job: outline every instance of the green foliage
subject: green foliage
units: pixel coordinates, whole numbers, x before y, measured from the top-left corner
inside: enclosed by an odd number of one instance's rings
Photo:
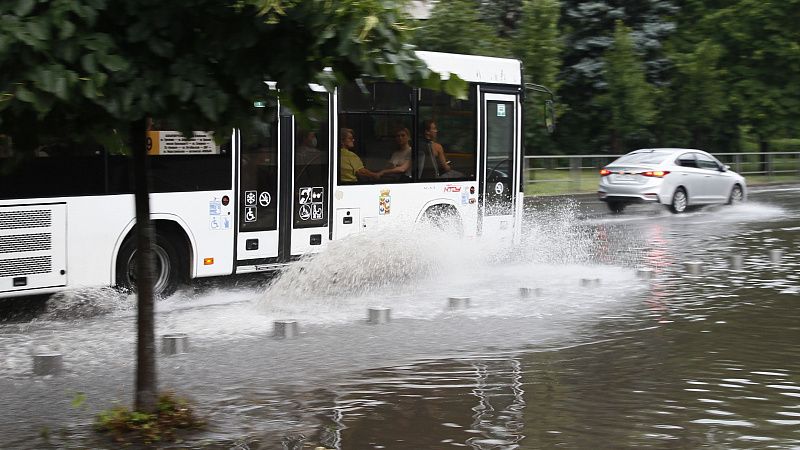
[[[156,413],[148,413],[133,411],[120,406],[99,413],[95,422],[95,430],[100,433],[107,434],[115,443],[139,443],[147,445],[157,442],[170,441],[175,440],[177,431],[183,429],[195,429],[204,427],[204,422],[197,418],[187,401],[169,393],[164,393],[158,399]]]
[[[648,82],[660,87],[669,82],[669,62],[664,53],[663,43],[675,31],[676,0],[651,0],[644,2],[625,2],[617,0],[561,0],[562,8],[561,26],[565,41],[565,50],[563,56],[563,69],[560,77],[563,84],[559,90],[559,100],[571,106],[569,110],[560,120],[559,129],[556,135],[559,147],[566,153],[594,153],[608,150],[608,137],[610,130],[608,108],[599,98],[606,90],[607,76],[604,59],[608,49],[614,45],[615,21],[620,20],[631,28],[630,38],[644,68]],[[645,127],[634,134],[644,137],[651,131]]]
[[[710,40],[704,40],[688,48],[685,52],[674,52],[670,55],[674,63],[674,73],[671,84],[667,90],[659,113],[663,144],[671,146],[689,146],[695,148],[704,148],[710,151],[718,150],[711,139],[717,132],[716,128],[730,108],[728,98],[725,94],[725,83],[726,71],[720,64],[721,46]]]
[[[502,38],[512,38],[521,23],[526,20],[522,18],[523,12],[523,3],[527,0],[480,0],[479,12],[481,17],[492,29],[496,30],[496,34]]]
[[[614,35],[614,45],[607,53],[605,60],[605,78],[607,85],[607,91],[597,99],[601,105],[610,111],[609,130],[611,138],[611,150],[615,153],[624,152],[623,143],[640,138],[640,131],[653,122],[656,112],[653,100],[654,88],[646,81],[644,69],[640,60],[636,54],[630,36],[631,30],[618,20]]]
[[[703,27],[724,49],[720,59],[722,64],[728,71],[730,101],[738,111],[741,125],[749,126],[760,141],[766,145],[771,137],[796,137],[800,132],[800,90],[796,88],[800,67],[800,32],[796,25],[800,4],[799,0],[790,0],[779,2],[762,2],[750,0],[739,0],[710,14],[703,22]]]
[[[524,0],[518,29],[513,41],[515,56],[521,60],[526,81],[546,86],[554,92],[558,90],[560,83],[557,77],[561,67],[561,54],[563,50],[563,44],[558,26],[560,7],[558,0]],[[528,92],[525,104],[525,136],[526,154],[554,153],[554,142],[544,127],[543,112],[543,100],[542,95]]]
[[[422,50],[501,57],[511,56],[510,43],[497,37],[497,30],[480,18],[479,9],[480,3],[476,0],[449,0],[436,3],[431,13],[431,17],[419,25],[414,36],[414,43]]]
[[[48,135],[71,136],[75,141],[113,132],[125,143],[129,123],[151,116],[166,120],[182,130],[200,129],[222,131],[249,121],[253,101],[269,95],[263,80],[275,80],[285,104],[301,112],[315,104],[308,84],[314,82],[328,85],[368,74],[413,83],[425,82],[463,95],[465,84],[455,77],[440,82],[405,43],[407,31],[395,0],[246,0],[187,0],[182,2],[105,0],[75,2],[69,0],[19,0],[0,12],[0,133],[34,136],[31,142],[14,141],[17,148],[34,147]]]
[[[86,399],[86,395],[82,392],[76,392],[71,402],[71,406],[74,408],[79,408],[85,405]]]

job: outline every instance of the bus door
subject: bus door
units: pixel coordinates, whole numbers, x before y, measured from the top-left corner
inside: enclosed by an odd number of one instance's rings
[[[237,201],[236,272],[245,272],[268,269],[278,261],[279,251],[279,212],[282,196],[281,187],[286,185],[281,180],[279,168],[279,123],[278,108],[275,102],[260,104],[255,108],[252,123],[246,124],[237,132],[238,153],[237,170]]]
[[[517,156],[520,143],[519,132],[519,117],[518,96],[513,94],[482,93],[482,150],[481,217],[481,234],[513,237],[514,230],[515,194],[518,189],[518,166]]]
[[[293,158],[291,164],[291,211],[285,229],[291,229],[289,240],[285,242],[287,254],[291,257],[319,251],[329,240],[329,221],[330,165],[329,161],[331,136],[328,118],[331,114],[328,110],[328,93],[320,92],[325,100],[325,107],[304,122],[295,119],[292,129]]]

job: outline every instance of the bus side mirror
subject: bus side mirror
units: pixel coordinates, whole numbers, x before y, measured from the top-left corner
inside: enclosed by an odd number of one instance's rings
[[[544,120],[545,118],[545,126],[548,133],[553,133],[556,126],[555,119],[554,102],[551,100],[546,100],[545,103],[544,113],[545,115]]]

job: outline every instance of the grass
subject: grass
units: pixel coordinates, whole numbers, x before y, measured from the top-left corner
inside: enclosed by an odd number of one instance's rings
[[[600,178],[596,169],[586,169],[578,171],[537,169],[533,180],[528,178],[524,193],[529,196],[544,195],[582,194],[596,192]],[[770,176],[764,175],[745,175],[748,186],[763,184],[783,182],[787,183],[800,182],[800,171],[793,174],[778,174]],[[775,170],[791,170],[792,168],[775,167]],[[743,166],[743,171],[749,169]]]
[[[95,430],[102,434],[106,434],[116,443],[121,445],[140,444],[148,445],[158,442],[173,442],[177,439],[176,432],[182,429],[196,429],[201,428],[205,425],[203,421],[197,418],[187,401],[167,392],[158,398],[157,412],[152,414],[132,411],[122,406],[118,406],[102,412],[96,417]]]

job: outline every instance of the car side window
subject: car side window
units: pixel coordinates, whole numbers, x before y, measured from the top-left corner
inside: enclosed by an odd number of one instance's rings
[[[676,161],[677,165],[684,167],[698,168],[697,161],[693,153],[687,153],[680,155]]]
[[[696,154],[698,167],[702,169],[718,171],[720,167],[716,161],[712,158],[706,155],[697,153],[699,154]]]

